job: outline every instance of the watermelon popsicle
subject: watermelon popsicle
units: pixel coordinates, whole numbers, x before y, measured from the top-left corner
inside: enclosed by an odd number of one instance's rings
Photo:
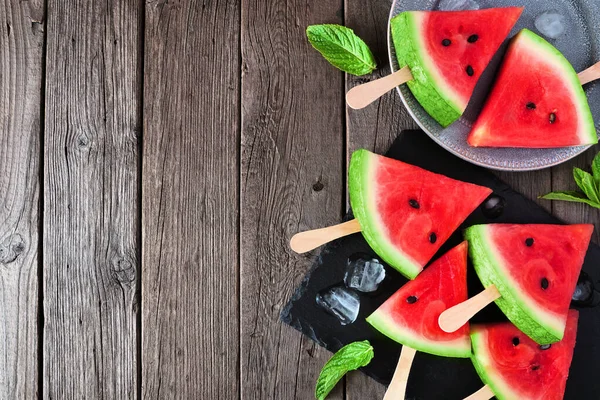
[[[588,145],[598,143],[594,122],[582,85],[600,77],[600,63],[578,75],[569,62],[556,48],[539,36],[524,28],[512,40],[504,58],[499,74],[481,113],[467,139],[470,145],[476,147],[500,147],[547,148]]]
[[[360,231],[368,243],[381,259],[410,279],[415,278],[441,246],[458,227],[492,192],[489,188],[459,181],[389,158],[377,155],[366,150],[357,150],[350,159],[348,185],[350,201],[355,220],[326,228],[296,234],[290,241],[291,248],[298,253],[306,252],[337,238]]]
[[[509,320],[528,336],[541,345],[557,342],[563,338],[570,303],[580,272],[593,230],[593,225],[587,224],[570,225],[518,224],[473,225],[465,231],[465,237],[469,242],[469,250],[476,273],[486,289],[478,295],[461,304],[444,311],[438,320],[443,331],[450,332],[459,327],[473,315],[493,300]]]
[[[413,95],[426,111],[445,128],[461,116],[466,107],[478,80],[494,55],[518,19],[523,9],[517,7],[464,11],[415,11],[403,12],[390,20],[390,30],[400,70],[386,77],[352,88],[347,95],[347,103],[352,108],[362,108],[397,86],[406,82]]]
[[[465,400],[487,400],[495,395],[497,399],[502,400],[521,399],[526,400],[561,400],[564,396],[569,370],[573,355],[577,332],[578,314],[577,310],[569,310],[564,338],[560,342],[550,345],[539,345],[522,333],[519,329],[509,322],[474,326],[471,332],[471,339],[473,346],[473,354],[471,358],[477,372],[486,386]]]
[[[454,333],[445,333],[438,327],[437,320],[442,311],[467,299],[467,242],[462,242],[435,261],[414,280],[405,284],[372,314],[366,319],[372,326],[385,335],[403,345],[397,368],[384,398],[404,399],[405,390],[412,361],[416,351],[421,351],[438,356],[468,358],[471,354],[468,323]]]

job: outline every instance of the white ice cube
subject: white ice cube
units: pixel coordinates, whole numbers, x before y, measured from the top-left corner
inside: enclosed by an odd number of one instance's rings
[[[556,39],[564,33],[566,28],[565,25],[565,19],[564,15],[560,14],[554,10],[550,10],[541,14],[535,19],[534,23],[537,30],[543,35],[547,37],[552,39]]]
[[[337,317],[342,325],[346,325],[354,322],[358,315],[360,307],[360,300],[358,294],[352,290],[346,288],[342,286],[337,286],[328,289],[317,294],[316,299],[317,304],[333,315]]]
[[[346,286],[353,288],[362,292],[373,292],[377,290],[380,283],[384,280],[386,273],[383,265],[375,258],[363,256],[349,259],[344,279]]]

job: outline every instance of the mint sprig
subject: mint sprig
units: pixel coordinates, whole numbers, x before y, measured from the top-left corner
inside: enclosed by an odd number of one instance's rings
[[[363,341],[353,342],[343,347],[336,353],[332,357],[324,366],[318,378],[315,390],[315,396],[317,400],[324,400],[339,381],[347,372],[366,366],[372,359],[374,355],[373,348],[368,340]]]
[[[337,68],[343,71],[354,75],[359,76],[371,73],[376,67],[376,63],[371,51],[364,41],[357,36],[351,29],[343,26],[333,24],[309,25],[306,31],[308,39],[312,46],[321,53],[324,58]]]
[[[595,157],[592,163],[592,174],[578,168],[573,169],[574,180],[581,191],[560,191],[552,192],[539,197],[541,198],[551,200],[557,200],[584,203],[596,208],[600,208],[600,152]]]

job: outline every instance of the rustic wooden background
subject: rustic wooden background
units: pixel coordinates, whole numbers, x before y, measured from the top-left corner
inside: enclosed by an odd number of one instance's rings
[[[287,239],[297,231],[338,222],[346,209],[345,177],[347,161],[354,148],[365,147],[382,153],[402,129],[416,127],[393,92],[363,111],[346,110],[343,97],[348,87],[387,74],[386,27],[391,0],[29,0],[0,0],[0,399],[96,399],[276,399],[311,399],[316,376],[329,354],[277,320],[280,311],[315,255],[298,256],[288,249]],[[305,26],[316,23],[339,23],[353,28],[372,47],[381,69],[367,78],[349,77],[329,66],[305,41]],[[573,165],[585,166],[595,153],[591,151],[571,163],[540,172],[500,175],[531,198],[553,189],[575,188],[569,175]],[[381,399],[385,388],[353,372],[333,392],[331,399]],[[599,212],[579,205],[542,202],[553,213],[570,222],[598,222]]]

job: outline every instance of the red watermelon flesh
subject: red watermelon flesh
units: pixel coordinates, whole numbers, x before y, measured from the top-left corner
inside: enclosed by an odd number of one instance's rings
[[[593,230],[593,224],[568,225],[519,224],[491,224],[472,226],[464,233],[470,244],[470,251],[475,269],[485,287],[495,284],[502,296],[495,301],[499,307],[515,325],[537,342],[543,344],[556,342],[562,338],[570,303],[580,272]]]
[[[375,311],[367,320],[374,327],[395,341],[421,351],[442,356],[468,358],[471,353],[468,323],[454,333],[447,333],[441,330],[438,323],[438,319],[441,313],[450,307],[465,301],[468,295],[466,278],[467,264],[467,242],[463,242],[445,254],[429,266],[414,280],[408,282]]]
[[[482,381],[488,385],[499,400],[517,399],[522,400],[559,400],[563,399],[576,339],[578,316],[577,310],[569,310],[564,338],[560,342],[550,345],[539,345],[525,335],[515,326],[509,322],[494,324],[474,326],[471,335],[473,346],[473,352],[472,361]]]
[[[560,52],[542,38],[527,30],[522,30],[512,41],[492,91],[483,109],[468,138],[468,144],[478,147],[505,147],[546,148],[585,145],[597,143],[596,131],[585,93],[573,68]]]
[[[358,150],[353,153],[350,163],[348,184],[351,204],[354,215],[358,220],[364,237],[375,252],[387,263],[412,280],[433,256],[441,246],[475,208],[491,194],[491,189],[451,179],[403,162],[374,154],[366,150]]]
[[[414,79],[407,83],[415,97],[427,112],[443,126],[447,126],[460,117],[467,105],[479,78],[521,14],[523,8],[517,7],[462,11],[411,11],[402,13],[392,19],[390,25],[399,66],[409,66]]]

